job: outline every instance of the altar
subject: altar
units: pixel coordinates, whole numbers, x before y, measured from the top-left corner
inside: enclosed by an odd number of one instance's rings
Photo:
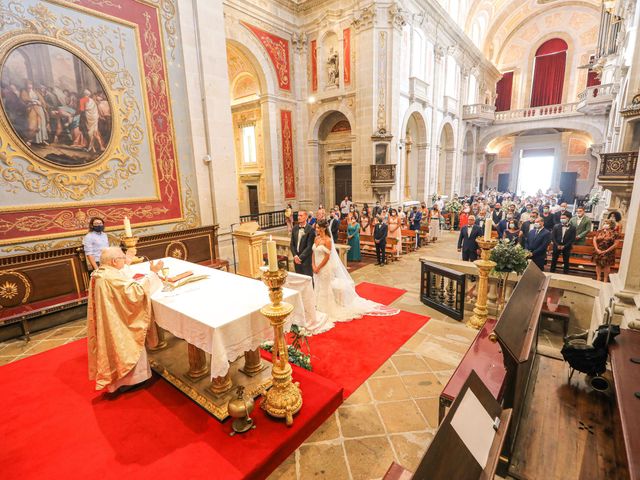
[[[192,271],[193,275],[174,284],[152,295],[154,318],[159,330],[160,343],[155,348],[147,348],[152,369],[220,420],[228,417],[227,406],[229,399],[235,396],[235,387],[243,386],[246,395],[257,396],[271,385],[270,363],[260,358],[260,344],[273,338],[273,330],[268,320],[260,313],[260,309],[270,303],[268,291],[264,284],[260,281],[173,258],[163,258],[168,278]],[[289,329],[292,324],[305,326],[305,309],[299,291],[283,288],[283,300],[295,307],[284,329]],[[130,267],[133,275],[149,273],[148,261]],[[190,283],[189,278],[204,277]]]

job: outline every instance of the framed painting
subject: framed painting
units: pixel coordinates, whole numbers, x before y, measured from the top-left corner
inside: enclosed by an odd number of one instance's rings
[[[94,163],[106,150],[112,136],[112,109],[103,83],[85,61],[70,51],[60,46],[42,42],[31,42],[18,45],[5,56],[0,66],[1,98],[2,109],[13,131],[27,149],[39,159],[60,167],[81,167]]]

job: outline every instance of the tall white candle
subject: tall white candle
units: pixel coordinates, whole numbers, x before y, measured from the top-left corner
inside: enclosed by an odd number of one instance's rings
[[[491,240],[492,226],[492,221],[491,217],[487,217],[485,221],[484,232],[484,240],[487,241]]]
[[[129,238],[133,237],[131,226],[129,218],[125,216],[124,219],[124,224],[125,236]]]
[[[272,235],[267,242],[268,263],[269,271],[274,272],[278,270],[277,251],[276,246],[276,242],[272,240]]]

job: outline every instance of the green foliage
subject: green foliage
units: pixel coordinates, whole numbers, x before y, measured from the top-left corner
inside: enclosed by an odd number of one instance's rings
[[[304,331],[294,324],[291,328],[290,333],[293,335],[292,344],[288,346],[288,355],[290,363],[311,371],[312,371],[310,349],[307,337],[304,332]],[[266,342],[261,345],[262,349],[271,353],[273,348],[273,342]],[[305,354],[302,350],[304,344],[309,353]]]
[[[506,238],[497,243],[496,247],[491,250],[490,256],[490,260],[496,263],[493,271],[500,274],[502,273],[515,272],[519,275],[523,273],[527,266],[528,252],[519,245],[510,243]]]

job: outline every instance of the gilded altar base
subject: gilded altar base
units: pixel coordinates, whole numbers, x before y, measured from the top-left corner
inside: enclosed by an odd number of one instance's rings
[[[189,352],[188,343],[164,331],[164,338],[168,347],[154,351],[148,351],[151,368],[157,373],[220,421],[224,421],[229,415],[227,407],[230,400],[236,397],[236,387],[243,386],[245,395],[255,398],[271,387],[272,383],[270,370],[266,367],[271,366],[270,362],[262,360],[264,367],[252,376],[247,375],[241,371],[245,366],[245,358],[241,357],[230,364],[228,377],[231,381],[233,387],[217,396],[212,391],[212,382],[209,375],[209,355],[205,355],[205,367],[203,375],[193,375],[192,366],[190,362],[190,353],[193,357],[194,352]]]

